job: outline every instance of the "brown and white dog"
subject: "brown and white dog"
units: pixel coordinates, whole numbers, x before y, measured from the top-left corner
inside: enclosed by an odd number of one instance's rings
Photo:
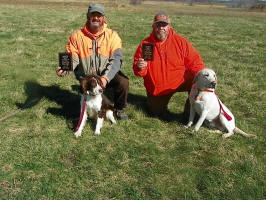
[[[81,79],[80,83],[81,101],[81,109],[80,118],[74,134],[77,137],[81,136],[82,131],[85,125],[87,118],[88,117],[92,119],[96,119],[96,127],[94,133],[98,135],[99,133],[100,135],[100,129],[102,128],[104,119],[105,118],[111,121],[115,125],[116,121],[113,114],[113,108],[110,102],[107,97],[103,95],[104,88],[101,81],[99,76],[93,75],[89,75]]]
[[[221,101],[215,93],[215,89],[217,85],[217,79],[216,75],[214,71],[210,69],[204,69],[199,72],[195,75],[194,83],[190,92],[189,98],[190,102],[190,114],[189,121],[186,127],[190,127],[193,123],[194,118],[196,113],[200,116],[195,126],[194,131],[198,131],[204,121],[206,125],[214,129],[228,132],[223,134],[223,137],[226,138],[231,136],[235,133],[241,134],[246,137],[251,137],[256,135],[248,134],[236,127],[234,115],[232,113]]]

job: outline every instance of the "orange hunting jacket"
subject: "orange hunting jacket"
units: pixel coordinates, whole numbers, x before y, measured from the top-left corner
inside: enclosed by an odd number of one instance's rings
[[[156,40],[153,33],[150,34],[150,36],[141,42],[137,49],[134,57],[133,70],[135,75],[138,76],[143,77],[144,81],[144,85],[148,93],[154,96],[158,96],[170,94],[177,90],[182,83],[187,80],[192,80],[195,74],[202,69],[205,68],[204,64],[199,54],[193,46],[183,37],[175,33],[171,27],[169,33],[167,40],[162,43]],[[154,61],[148,61],[148,66],[140,71],[137,67],[137,61],[141,58],[142,50],[142,43],[154,43]],[[191,86],[186,89],[191,90],[190,89]]]
[[[73,69],[78,80],[79,78],[92,73],[103,77],[109,82],[121,68],[122,62],[122,42],[117,32],[107,28],[107,24],[104,24],[103,30],[95,34],[90,33],[86,24],[85,24],[83,28],[74,32],[70,37],[68,43],[66,46],[66,51],[72,55],[72,61]]]

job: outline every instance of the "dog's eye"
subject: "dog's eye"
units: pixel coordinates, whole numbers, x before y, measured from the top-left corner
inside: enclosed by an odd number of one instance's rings
[[[206,77],[207,77],[210,75],[208,74],[203,75]]]

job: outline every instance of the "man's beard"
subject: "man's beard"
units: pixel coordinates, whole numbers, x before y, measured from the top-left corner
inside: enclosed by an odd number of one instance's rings
[[[156,38],[161,41],[165,40],[167,37],[168,35],[169,34],[163,31],[159,32],[155,32]]]
[[[102,29],[103,23],[103,21],[94,19],[92,20],[88,20],[87,24],[88,24],[90,30],[94,31],[98,31]],[[96,25],[93,24],[93,22],[98,22],[98,24]]]

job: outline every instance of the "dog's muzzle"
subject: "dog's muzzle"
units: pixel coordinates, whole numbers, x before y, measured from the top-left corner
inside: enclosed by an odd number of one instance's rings
[[[215,89],[216,88],[216,84],[218,84],[214,81],[210,83],[210,88],[211,88]]]
[[[89,91],[89,93],[92,97],[93,96],[99,95],[103,93],[103,89],[99,89],[98,91]]]

